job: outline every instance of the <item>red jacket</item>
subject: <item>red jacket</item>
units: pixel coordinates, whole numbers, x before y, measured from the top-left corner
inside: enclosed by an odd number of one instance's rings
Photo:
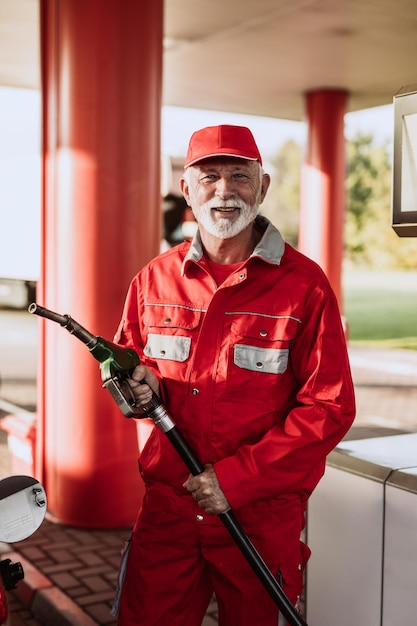
[[[341,318],[336,299],[326,277],[319,266],[284,242],[279,232],[265,218],[257,217],[266,227],[263,237],[251,256],[218,288],[208,271],[198,234],[192,244],[184,243],[162,254],[140,271],[131,283],[116,341],[137,351],[143,363],[152,367],[161,381],[161,393],[170,414],[201,462],[213,464],[220,484],[233,509],[271,498],[290,499],[296,495],[306,500],[324,472],[325,458],[349,429],[355,414],[354,394]],[[183,495],[182,485],[189,472],[165,435],[155,427],[139,459],[144,483],[170,485]]]

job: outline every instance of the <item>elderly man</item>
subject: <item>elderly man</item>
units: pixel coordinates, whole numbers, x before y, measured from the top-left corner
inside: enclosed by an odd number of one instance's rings
[[[118,622],[119,626],[200,626],[213,593],[217,599],[221,626],[273,626],[284,623],[275,605],[217,516],[230,508],[295,606],[302,591],[303,573],[310,549],[300,541],[307,501],[324,472],[325,458],[351,426],[355,412],[354,394],[341,318],[334,293],[319,266],[285,243],[279,231],[258,212],[271,180],[263,170],[261,156],[249,128],[225,125],[201,129],[192,135],[180,188],[195,217],[199,229],[194,239],[163,253],[141,270],[131,282],[116,340],[136,350],[142,360],[129,381],[139,405],[147,404],[153,390],[160,394],[179,429],[205,467],[205,472],[193,478],[165,435],[155,426],[138,460],[146,492],[131,538]]]

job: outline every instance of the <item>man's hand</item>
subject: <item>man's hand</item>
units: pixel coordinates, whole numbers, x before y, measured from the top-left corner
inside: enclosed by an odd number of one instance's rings
[[[138,365],[133,371],[131,377],[128,381],[129,384],[135,397],[137,406],[143,406],[152,400],[152,390],[159,396],[159,382],[156,376],[148,366]],[[145,381],[146,384],[142,384],[141,381]]]
[[[212,464],[207,464],[203,473],[196,476],[191,475],[183,485],[191,494],[200,507],[210,514],[219,514],[224,513],[231,508],[229,503],[220,486]]]

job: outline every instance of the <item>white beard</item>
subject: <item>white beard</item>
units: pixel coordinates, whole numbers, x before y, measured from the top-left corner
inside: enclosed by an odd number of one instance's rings
[[[249,205],[239,198],[231,199],[224,201],[214,198],[202,205],[197,207],[192,198],[192,210],[198,223],[200,223],[208,233],[220,239],[228,239],[237,235],[253,222],[259,211],[260,204],[257,198],[253,206]],[[231,219],[227,217],[222,217],[214,219],[211,211],[215,208],[239,208],[239,216],[235,219]]]

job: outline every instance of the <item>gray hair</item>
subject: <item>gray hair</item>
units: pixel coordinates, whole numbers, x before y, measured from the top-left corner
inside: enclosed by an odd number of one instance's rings
[[[194,166],[192,165],[186,169],[181,177],[189,186],[191,182],[191,171]],[[257,160],[259,177],[258,179],[259,187],[262,183],[263,175],[265,174],[264,170],[260,163]],[[197,163],[196,166],[198,165]]]

